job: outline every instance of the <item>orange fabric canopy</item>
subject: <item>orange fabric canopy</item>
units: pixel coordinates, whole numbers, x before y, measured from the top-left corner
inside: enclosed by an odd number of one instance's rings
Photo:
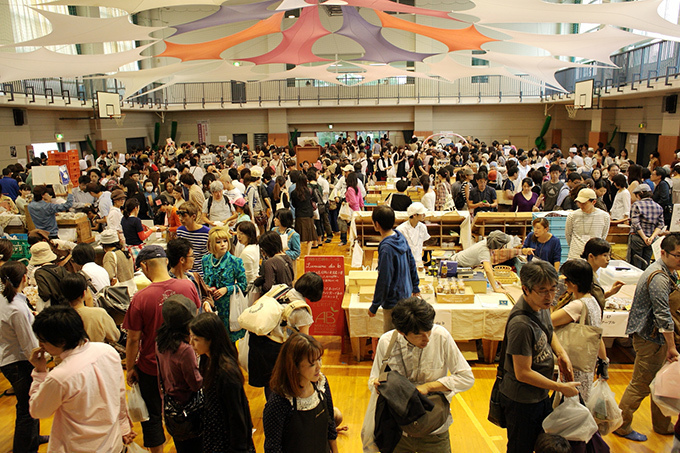
[[[374,10],[380,20],[383,27],[397,29],[412,32],[421,35],[426,36],[441,42],[449,48],[449,52],[460,50],[482,50],[481,45],[488,42],[497,41],[484,35],[478,31],[474,25],[463,29],[451,30],[426,26],[401,19],[380,11]]]
[[[242,31],[226,37],[211,41],[193,44],[179,44],[166,41],[166,50],[157,56],[161,57],[173,57],[181,59],[182,61],[203,60],[219,60],[222,52],[229,48],[258,37],[280,32],[281,26],[281,22],[284,16],[285,12],[280,12],[267,19],[258,22],[252,26]]]

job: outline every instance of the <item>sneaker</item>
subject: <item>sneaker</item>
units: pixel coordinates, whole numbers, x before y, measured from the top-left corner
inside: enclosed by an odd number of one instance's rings
[[[332,239],[330,238],[328,238],[323,242],[327,243],[331,243],[332,241]]]
[[[624,435],[618,434],[615,430],[614,434],[632,441],[641,442],[647,441],[647,436],[633,430],[628,434]]]
[[[346,246],[347,244],[347,242],[341,242],[340,241],[339,246]]]

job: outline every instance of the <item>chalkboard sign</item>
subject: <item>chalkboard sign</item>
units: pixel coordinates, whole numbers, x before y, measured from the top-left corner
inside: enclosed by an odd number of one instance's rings
[[[309,332],[313,335],[343,336],[345,326],[345,316],[342,309],[342,302],[345,290],[344,256],[305,256],[305,272],[315,272],[322,277],[324,284],[323,298],[317,302],[310,303],[313,312],[314,322]]]

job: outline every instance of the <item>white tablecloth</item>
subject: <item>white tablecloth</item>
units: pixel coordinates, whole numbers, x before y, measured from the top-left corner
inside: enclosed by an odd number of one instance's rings
[[[464,341],[478,339],[494,340],[499,341],[503,339],[504,329],[508,315],[513,306],[509,301],[507,305],[499,305],[499,300],[507,300],[507,296],[499,293],[475,294],[475,304],[432,304],[436,312],[435,323],[441,325],[447,329],[455,340]],[[359,302],[357,294],[352,294],[348,308],[346,308],[350,337],[380,337],[383,333],[383,310],[379,309],[376,317],[370,318],[367,313],[370,303]]]

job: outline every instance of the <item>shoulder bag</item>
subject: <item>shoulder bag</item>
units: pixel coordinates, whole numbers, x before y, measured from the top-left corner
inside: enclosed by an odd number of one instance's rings
[[[506,324],[503,342],[502,341],[499,363],[496,378],[491,392],[488,416],[488,420],[494,424],[502,428],[506,428],[507,424],[504,411],[501,405],[500,399],[501,395],[500,387],[505,374],[504,365],[506,357],[507,335],[508,326],[511,320],[517,316],[527,316],[539,326],[547,336],[550,345],[552,338],[548,331],[534,314],[523,310],[521,310],[510,314]]]
[[[400,425],[400,428],[411,437],[425,437],[442,426],[446,421],[450,413],[450,405],[448,400],[442,392],[433,392],[426,396],[430,403],[430,408],[425,407],[424,414],[415,420],[405,425]],[[400,385],[406,390],[405,394],[405,398],[409,398],[415,392],[419,392],[414,384],[399,373],[395,371],[388,370],[388,361],[392,354],[393,349],[398,337],[399,333],[395,330],[390,341],[386,354],[381,363],[379,379],[380,383],[385,383],[390,380],[398,380]],[[415,404],[414,399],[410,398],[407,402],[403,401],[409,406]],[[406,412],[413,413],[409,408]]]
[[[590,317],[586,304],[582,301],[582,305],[581,315],[578,323],[572,322],[560,327],[555,330],[555,334],[570,358],[573,369],[584,372],[592,372],[595,366],[602,333],[602,328],[586,324],[586,319]]]
[[[202,389],[193,394],[190,400],[185,404],[181,404],[174,398],[165,392],[162,374],[159,366],[159,383],[163,399],[163,412],[166,429],[175,441],[182,441],[195,438],[200,436],[202,431],[202,415],[204,404],[204,397]]]

